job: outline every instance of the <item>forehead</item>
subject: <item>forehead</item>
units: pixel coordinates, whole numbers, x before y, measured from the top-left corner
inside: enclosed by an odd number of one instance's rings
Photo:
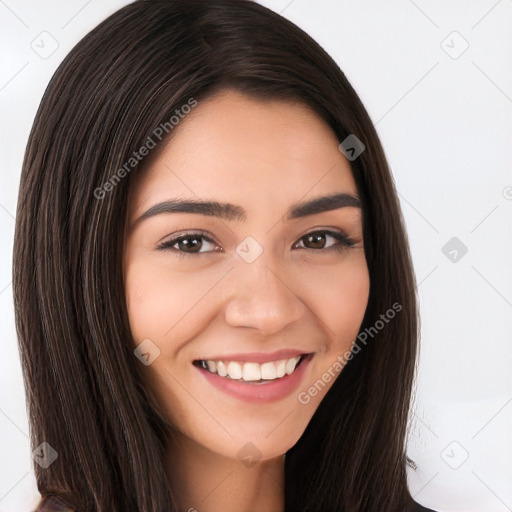
[[[177,126],[170,142],[139,176],[134,176],[131,210],[135,213],[153,202],[174,197],[199,198],[213,198],[243,204],[248,210],[255,206],[285,205],[296,201],[334,192],[344,192],[357,195],[357,190],[348,161],[338,149],[339,142],[330,127],[314,112],[303,104],[274,100],[257,99],[232,91],[224,91],[214,97],[199,103]]]

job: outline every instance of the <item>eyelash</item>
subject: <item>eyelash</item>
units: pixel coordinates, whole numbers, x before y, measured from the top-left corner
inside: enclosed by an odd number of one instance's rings
[[[315,235],[328,235],[340,242],[329,247],[316,249],[304,247],[299,248],[314,251],[330,251],[341,252],[354,246],[355,242],[349,237],[342,233],[328,230],[317,230],[304,234],[294,245],[308,236]],[[192,256],[202,254],[206,254],[213,251],[199,252],[187,252],[171,247],[183,240],[191,238],[196,239],[203,239],[213,244],[216,244],[212,239],[203,233],[199,232],[186,232],[172,239],[163,242],[156,248],[159,250],[171,250],[177,253],[180,258],[188,256]]]

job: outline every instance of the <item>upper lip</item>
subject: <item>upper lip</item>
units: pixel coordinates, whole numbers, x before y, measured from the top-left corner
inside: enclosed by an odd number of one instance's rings
[[[284,349],[269,353],[260,352],[224,354],[215,356],[201,358],[197,360],[212,360],[250,362],[262,363],[272,361],[276,361],[284,359],[287,359],[311,353],[303,350],[291,349]]]

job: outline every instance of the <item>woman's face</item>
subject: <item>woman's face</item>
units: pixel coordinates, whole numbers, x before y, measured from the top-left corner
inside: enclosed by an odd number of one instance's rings
[[[197,444],[224,456],[265,460],[283,454],[297,442],[318,406],[339,373],[341,359],[356,338],[368,301],[369,277],[363,246],[362,211],[351,197],[305,205],[320,198],[342,194],[357,198],[357,190],[349,165],[332,130],[313,112],[300,104],[258,100],[227,90],[215,97],[200,103],[177,125],[173,139],[149,167],[134,180],[130,198],[124,258],[125,291],[131,329],[137,356],[143,361],[147,379],[177,430]],[[214,202],[210,209],[197,205],[195,211],[182,211],[175,201]]]

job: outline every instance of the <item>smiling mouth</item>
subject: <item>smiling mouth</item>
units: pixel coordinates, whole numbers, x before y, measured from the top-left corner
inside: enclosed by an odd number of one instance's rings
[[[302,363],[303,361],[312,357],[314,353],[310,353],[290,358],[271,361],[263,363],[215,360],[194,360],[193,364],[198,367],[224,378],[240,382],[260,383],[274,381],[292,374]]]

